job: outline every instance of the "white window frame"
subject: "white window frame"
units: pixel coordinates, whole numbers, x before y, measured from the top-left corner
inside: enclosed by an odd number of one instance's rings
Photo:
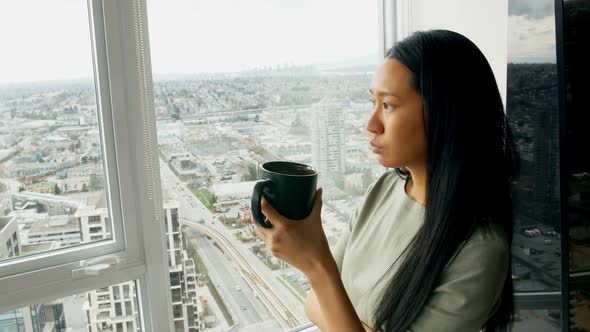
[[[155,114],[153,107],[153,94],[147,30],[146,0],[88,0],[88,6],[95,74],[95,84],[105,168],[105,186],[109,203],[109,214],[114,226],[113,239],[31,256],[0,263],[0,312],[17,309],[32,304],[41,303],[127,281],[138,280],[142,331],[172,331],[172,313],[169,274],[166,254],[156,135]],[[79,270],[83,261],[92,264],[105,262],[111,266],[95,276],[72,272]]]
[[[379,26],[378,30],[379,38],[379,48],[380,54],[384,57],[387,51],[397,42],[408,36],[414,30],[411,23],[412,5],[412,0],[378,0]]]

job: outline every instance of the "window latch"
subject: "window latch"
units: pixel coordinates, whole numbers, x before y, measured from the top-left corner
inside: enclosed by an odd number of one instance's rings
[[[72,279],[78,279],[83,278],[91,276],[97,276],[103,272],[108,271],[115,269],[117,265],[122,264],[125,260],[117,256],[112,255],[89,260],[82,260],[80,263],[80,268],[72,270]]]

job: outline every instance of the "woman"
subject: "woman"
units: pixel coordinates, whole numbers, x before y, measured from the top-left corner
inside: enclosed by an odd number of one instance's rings
[[[306,315],[323,331],[506,331],[510,329],[513,307],[510,253],[512,238],[512,214],[510,183],[517,167],[515,151],[498,89],[490,66],[478,48],[464,36],[447,30],[434,30],[414,34],[393,46],[373,76],[370,90],[375,105],[366,127],[372,137],[371,144],[380,164],[395,170],[386,172],[367,191],[363,205],[352,218],[332,253],[321,225],[321,188],[317,193],[313,212],[304,221],[292,222],[279,214],[263,199],[262,210],[273,225],[269,230],[257,227],[256,231],[275,256],[301,270],[308,278],[312,289],[305,302]]]

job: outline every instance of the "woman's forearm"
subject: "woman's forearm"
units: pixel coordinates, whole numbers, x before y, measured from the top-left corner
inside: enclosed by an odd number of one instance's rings
[[[307,276],[321,310],[320,315],[324,319],[319,319],[321,326],[323,332],[345,331],[356,332],[365,332],[365,329],[354,308],[346,292],[340,277],[336,263],[332,259],[320,265]]]
[[[326,329],[322,311],[314,292],[312,288],[306,298],[304,307],[306,315],[312,323],[322,331],[326,331]]]
[[[322,331],[326,331],[326,328],[324,319],[323,314],[321,311],[321,307],[317,301],[317,297],[312,289],[307,296],[305,302],[304,308],[307,316],[312,323]],[[363,326],[366,332],[373,332],[371,328],[369,327],[363,322]]]

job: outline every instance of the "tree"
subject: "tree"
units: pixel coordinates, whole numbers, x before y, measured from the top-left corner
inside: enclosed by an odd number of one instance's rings
[[[54,185],[54,190],[53,190],[55,195],[59,195],[61,194],[61,190],[57,184]]]
[[[88,191],[88,187],[87,187],[86,183],[83,183],[81,191],[83,192],[87,192]]]

